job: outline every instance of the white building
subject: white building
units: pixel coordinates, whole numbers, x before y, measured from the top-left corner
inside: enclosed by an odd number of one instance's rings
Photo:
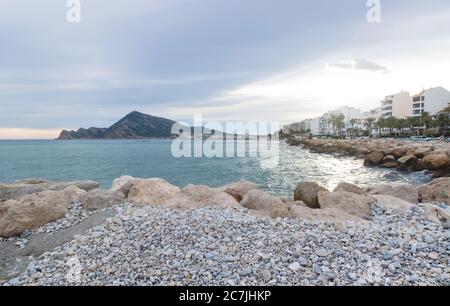
[[[436,115],[440,111],[446,107],[447,107],[450,102],[450,92],[442,87],[438,87],[424,90],[418,94],[412,97],[412,116],[421,116],[422,112],[427,112],[431,115]]]
[[[409,92],[402,91],[402,92],[396,94],[390,95],[385,97],[385,99],[381,101],[381,117],[385,118],[392,117],[401,118],[405,118],[411,115],[411,100]]]

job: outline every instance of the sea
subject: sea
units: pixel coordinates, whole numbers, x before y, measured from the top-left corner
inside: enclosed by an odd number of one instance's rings
[[[242,180],[247,180],[257,183],[261,188],[275,195],[288,197],[293,195],[296,185],[302,181],[314,181],[332,190],[341,181],[343,181],[365,187],[384,183],[403,182],[418,184],[429,182],[432,178],[424,172],[407,173],[393,169],[371,168],[363,166],[363,160],[350,157],[343,157],[313,153],[298,147],[292,147],[280,141],[278,163],[267,168],[262,157],[217,157],[213,158],[201,157],[175,157],[171,152],[172,140],[70,140],[66,141],[54,140],[0,140],[0,182],[8,183],[27,178],[40,178],[59,181],[90,180],[98,181],[102,188],[109,188],[114,178],[126,175],[142,178],[162,178],[182,188],[188,184],[197,184],[215,187]]]

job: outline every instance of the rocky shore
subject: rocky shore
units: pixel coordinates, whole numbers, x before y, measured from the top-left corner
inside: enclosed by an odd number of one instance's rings
[[[313,152],[329,154],[337,154],[349,156],[353,156],[364,159],[365,166],[376,166],[388,168],[396,168],[400,170],[411,171],[420,171],[427,170],[433,173],[434,177],[450,176],[450,144],[442,141],[422,142],[414,142],[407,140],[379,139],[361,140],[322,139],[288,139],[287,142],[293,146],[300,146]]]
[[[450,251],[450,178],[440,178],[421,186],[402,184],[380,185],[364,189],[348,183],[341,183],[332,192],[312,182],[300,182],[290,199],[278,198],[259,189],[256,184],[244,181],[216,188],[204,186],[189,185],[181,189],[161,179],[143,179],[125,176],[115,180],[109,190],[98,189],[97,182],[52,182],[36,179],[0,185],[0,284],[9,285],[296,285],[450,285],[449,257]]]

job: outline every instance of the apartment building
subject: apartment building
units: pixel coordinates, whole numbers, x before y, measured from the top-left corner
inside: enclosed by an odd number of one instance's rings
[[[442,87],[437,87],[424,90],[417,94],[412,97],[412,116],[421,116],[422,112],[427,112],[431,115],[436,115],[440,111],[446,107],[447,107],[450,102],[450,92]]]
[[[385,118],[392,117],[401,118],[405,118],[411,116],[411,100],[409,92],[403,91],[402,92],[390,95],[385,97],[385,99],[380,102],[381,113],[381,117]]]

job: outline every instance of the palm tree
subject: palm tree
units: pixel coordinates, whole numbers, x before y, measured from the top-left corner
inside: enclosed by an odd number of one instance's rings
[[[397,118],[393,117],[388,117],[385,121],[386,128],[387,126],[389,129],[390,136],[392,136],[393,128],[395,128],[397,123],[396,124]]]
[[[428,130],[428,129],[432,123],[432,118],[428,112],[423,112],[420,117],[421,123],[424,127],[425,125],[425,131]]]
[[[420,124],[420,117],[408,117],[407,119],[409,127],[410,127],[411,131],[411,136],[414,135],[415,135],[415,128],[419,126]]]
[[[449,114],[447,113],[440,113],[436,118],[435,123],[436,121],[436,126],[439,127],[439,130],[441,134],[441,136],[443,136],[445,135],[449,125],[450,125],[450,121]],[[449,110],[450,112],[450,109]]]
[[[381,136],[381,132],[386,126],[386,119],[382,117],[381,117],[377,120],[376,125],[378,127],[379,131],[379,135]]]
[[[335,131],[337,128],[338,132],[338,136],[340,136],[340,132],[345,126],[344,120],[345,118],[343,114],[341,113],[337,114],[331,114],[328,122],[332,125],[333,129],[333,135],[335,135]]]
[[[365,126],[366,126],[370,137],[372,133],[372,129],[375,123],[376,120],[377,119],[369,117],[371,118],[367,118],[366,123],[365,121]]]

